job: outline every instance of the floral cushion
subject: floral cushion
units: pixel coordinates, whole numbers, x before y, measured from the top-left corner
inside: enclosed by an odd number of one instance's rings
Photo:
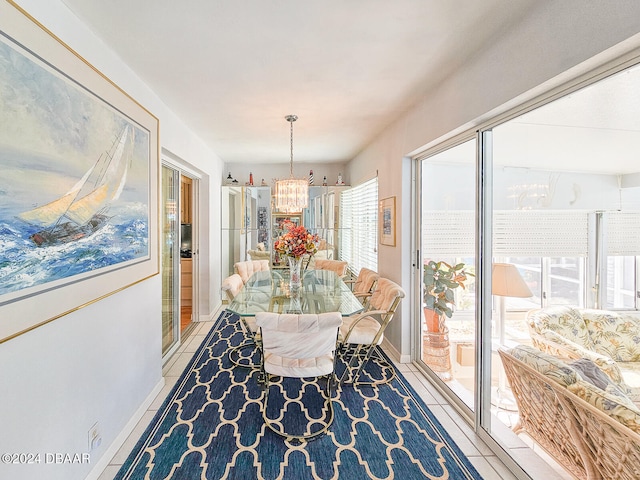
[[[627,394],[634,402],[640,404],[640,362],[619,362],[617,364],[620,370],[623,381],[623,383],[629,387],[629,391]]]
[[[525,345],[519,345],[507,351],[514,357],[540,373],[560,384],[566,386],[576,383],[579,379],[579,375],[576,371],[561,360],[553,356],[543,352],[533,347]]]
[[[582,313],[590,337],[593,343],[593,349],[597,352],[608,356],[617,362],[635,362],[640,361],[640,322],[634,317],[622,315],[610,311],[585,309]]]
[[[618,365],[608,356],[601,354],[586,348],[565,338],[553,331],[546,331],[541,336],[548,342],[561,347],[559,350],[563,352],[563,356],[569,356],[572,358],[584,358],[592,361],[610,377],[615,383],[620,384],[624,381]],[[536,346],[541,349],[547,351],[547,353],[555,353],[548,343],[546,345],[542,345],[537,342]]]
[[[579,310],[568,306],[554,306],[530,312],[527,317],[530,330],[538,334],[542,334],[546,331],[552,331],[563,337],[593,351],[594,347],[585,322]]]
[[[614,419],[636,432],[640,434],[640,410],[625,394],[619,387],[613,384],[608,385],[605,391],[586,381],[581,380],[567,386],[567,389],[590,404],[607,414]]]

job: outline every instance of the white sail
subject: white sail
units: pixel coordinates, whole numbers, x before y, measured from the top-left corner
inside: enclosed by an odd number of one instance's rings
[[[127,137],[130,129],[128,125],[123,131],[115,146],[114,151],[107,153],[106,157],[97,161],[74,187],[63,196],[47,204],[19,214],[19,218],[27,222],[46,228],[57,224],[63,216],[79,225],[83,225],[90,221],[92,217],[109,205],[112,200],[118,197],[124,186],[128,168],[127,162],[122,160]],[[105,171],[99,172],[96,167],[105,161],[107,162]],[[91,178],[100,175],[98,181]]]
[[[86,195],[76,199],[68,208],[64,215],[68,219],[80,225],[87,223],[96,214],[106,207],[119,193],[123,186],[121,181],[126,178],[127,168],[126,162],[122,162],[123,154],[128,130],[128,126],[123,132],[108,165],[100,184]]]
[[[83,185],[93,171],[94,167],[91,167],[85,174],[80,181],[76,183],[72,189],[63,196],[51,202],[31,210],[19,214],[18,217],[26,222],[45,227],[54,225],[67,210],[76,198]]]
[[[102,185],[81,199],[71,204],[65,213],[65,217],[81,226],[86,223],[110,201],[109,196],[108,198],[109,189],[107,185]]]

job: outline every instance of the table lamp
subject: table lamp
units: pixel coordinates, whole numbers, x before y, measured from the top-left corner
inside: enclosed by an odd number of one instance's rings
[[[492,269],[492,294],[498,296],[499,312],[496,324],[496,328],[498,332],[500,346],[505,345],[505,330],[506,310],[504,297],[512,297],[527,298],[533,296],[531,291],[520,274],[516,266],[512,264],[502,263],[494,263]],[[499,373],[499,384],[497,392],[497,407],[509,410],[515,410],[515,401],[506,394],[506,378],[502,368]]]

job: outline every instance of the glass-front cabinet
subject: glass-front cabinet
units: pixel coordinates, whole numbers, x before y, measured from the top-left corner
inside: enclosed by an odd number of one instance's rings
[[[222,191],[221,211],[222,237],[222,274],[223,278],[234,273],[234,264],[239,261],[254,259],[271,259],[271,192],[270,187],[254,186],[223,186]]]
[[[284,222],[289,221],[299,225],[304,225],[309,231],[318,235],[320,239],[319,251],[314,255],[314,259],[319,258],[338,259],[341,235],[339,216],[340,195],[348,186],[309,186],[309,207],[300,212],[292,214],[279,212],[275,209],[275,203],[270,186],[223,186],[221,206],[222,242],[222,278],[234,274],[234,265],[237,261],[268,259],[273,268],[286,267],[286,262],[273,251],[273,242],[283,231]]]

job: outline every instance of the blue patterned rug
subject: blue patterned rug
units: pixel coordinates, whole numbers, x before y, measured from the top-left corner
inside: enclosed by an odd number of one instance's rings
[[[131,479],[213,480],[218,479],[293,479],[423,479],[482,479],[474,468],[400,373],[390,384],[377,387],[342,387],[334,396],[335,420],[328,433],[312,441],[299,443],[289,442],[265,427],[261,412],[263,390],[257,379],[257,371],[233,366],[228,357],[229,350],[242,341],[243,335],[238,316],[223,312],[116,476],[116,480]],[[301,410],[314,410],[306,402],[322,404],[321,395],[306,394],[318,386],[305,380],[288,379],[279,385],[283,398],[281,404],[298,404],[300,386],[306,389]],[[380,372],[375,363],[369,373],[374,377]],[[301,382],[297,386],[286,382]]]

